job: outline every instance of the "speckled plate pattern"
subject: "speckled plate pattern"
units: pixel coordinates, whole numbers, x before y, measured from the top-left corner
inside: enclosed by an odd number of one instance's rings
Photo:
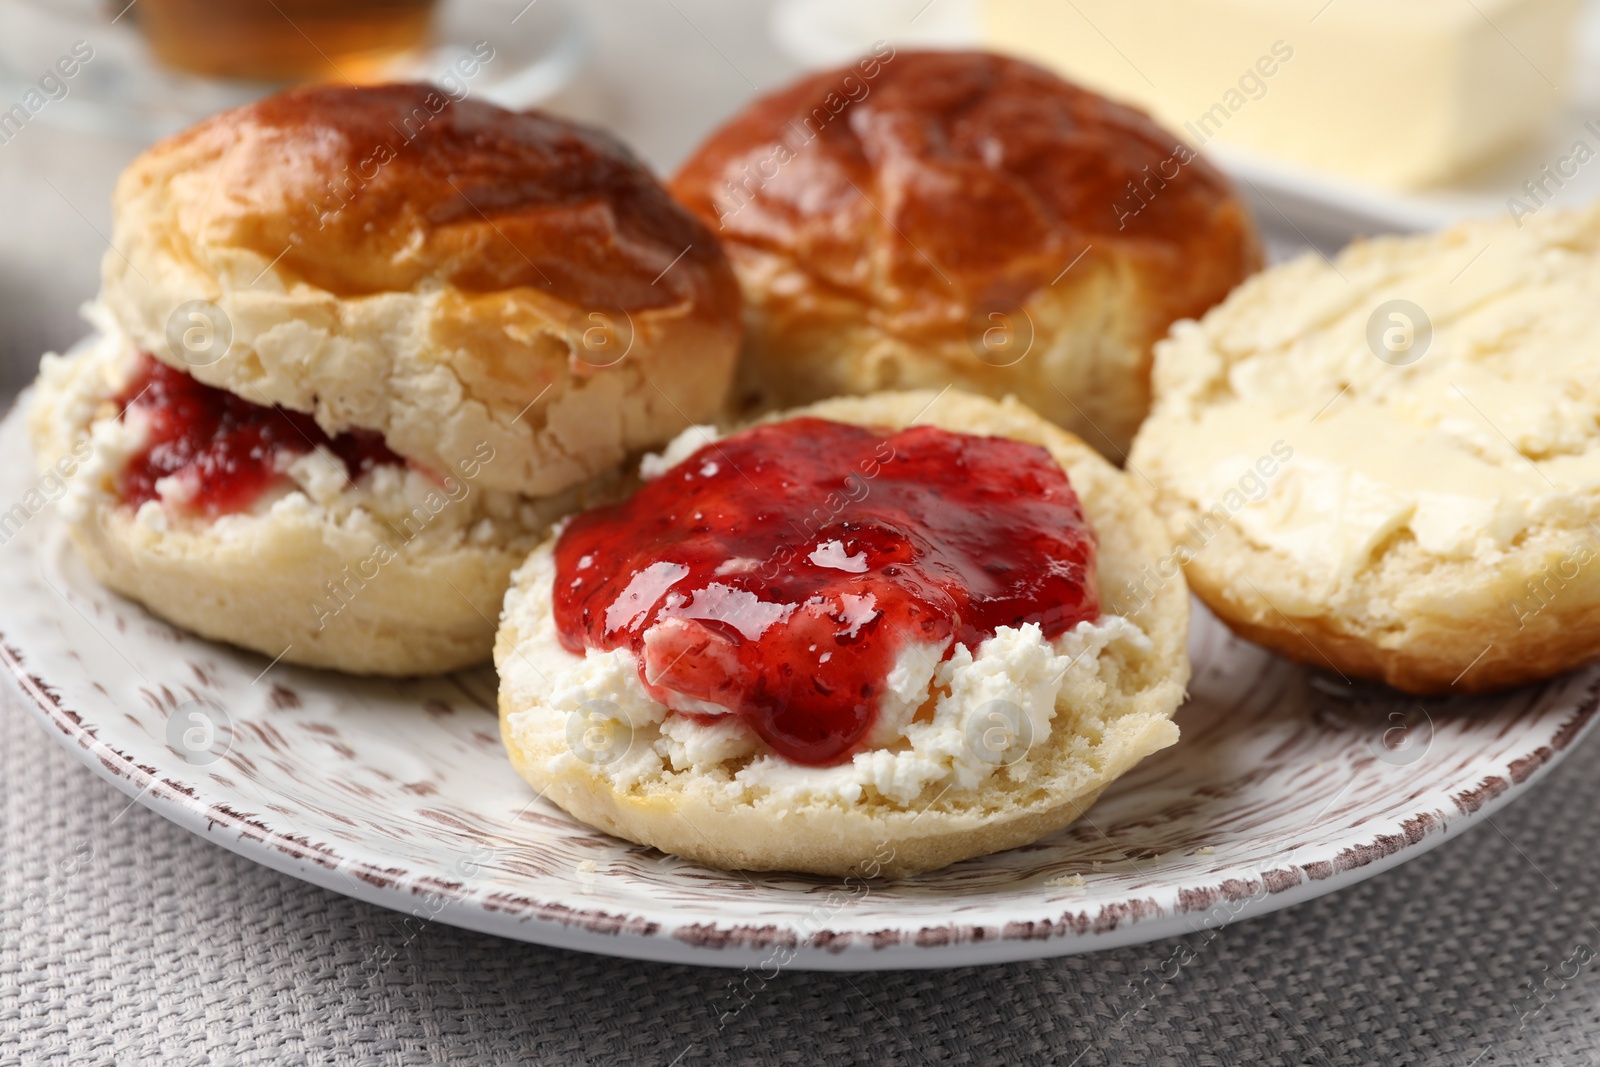
[[[1421,701],[1296,668],[1234,637],[1197,605],[1191,648],[1195,669],[1190,702],[1178,713],[1183,739],[1122,778],[1080,822],[1033,845],[892,884],[715,871],[622,842],[577,824],[535,796],[507,765],[497,736],[494,674],[488,669],[429,680],[374,681],[294,668],[186,635],[95,584],[83,570],[32,475],[21,419],[13,412],[0,430],[0,653],[46,728],[96,772],[147,806],[219,845],[320,886],[408,913],[407,930],[438,921],[534,942],[639,958],[741,967],[855,969],[956,966],[1090,951],[1197,931],[1306,900],[1380,872],[1455,835],[1531,786],[1581,739],[1594,722],[1600,676],[1594,669],[1498,696]]]

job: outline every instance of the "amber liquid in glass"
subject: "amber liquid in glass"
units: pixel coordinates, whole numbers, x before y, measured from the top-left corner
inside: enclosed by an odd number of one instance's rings
[[[321,80],[378,80],[398,57],[422,45],[428,37],[434,0],[140,0],[130,10],[159,60],[171,67],[207,76],[268,81]]]

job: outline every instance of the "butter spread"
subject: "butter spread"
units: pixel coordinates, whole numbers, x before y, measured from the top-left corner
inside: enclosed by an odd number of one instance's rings
[[[1491,562],[1534,523],[1586,523],[1600,483],[1600,338],[1592,326],[1592,309],[1600,303],[1600,272],[1595,271],[1596,213],[1592,211],[1517,231],[1508,224],[1482,224],[1424,240],[1378,242],[1354,249],[1331,267],[1305,258],[1239,293],[1204,324],[1181,323],[1157,351],[1158,408],[1135,462],[1159,448],[1158,468],[1202,514],[1220,504],[1248,540],[1288,555],[1324,589],[1350,577],[1392,537],[1408,537],[1440,559]],[[1396,297],[1414,302],[1432,324],[1425,352],[1408,366],[1381,360],[1368,343],[1368,320]],[[1293,454],[1271,477],[1249,480],[1250,500],[1224,500],[1275,446]]]

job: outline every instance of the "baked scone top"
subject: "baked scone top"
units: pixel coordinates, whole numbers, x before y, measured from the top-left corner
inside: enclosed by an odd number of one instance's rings
[[[147,191],[161,186],[176,194],[166,215],[155,220],[181,253],[203,262],[213,252],[238,247],[275,260],[274,271],[343,297],[412,290],[426,282],[449,285],[471,294],[530,287],[574,304],[614,304],[629,310],[664,307],[680,300],[726,297],[721,256],[695,220],[677,208],[647,169],[622,144],[603,132],[537,113],[514,113],[471,98],[453,102],[434,86],[403,84],[354,89],[324,86],[285,92],[212,118],[145,153],[124,173],[116,196],[120,207],[137,210]],[[661,273],[682,252],[679,269]]]
[[[311,412],[329,433],[354,427],[380,432],[399,454],[439,470],[485,441],[501,458],[484,469],[485,484],[538,495],[558,491],[616,463],[626,451],[657,443],[716,408],[728,383],[740,331],[738,286],[714,236],[679,206],[628,149],[601,132],[543,114],[516,113],[423,84],[361,87],[323,86],[290,91],[221,114],[152,147],[131,164],[115,187],[113,251],[105,257],[103,301],[134,342],[166,362],[251,400]],[[172,344],[174,316],[196,299],[220,306],[232,338],[226,357],[193,359]]]
[[[1061,275],[1077,256],[1132,257],[1159,276],[1161,306],[1150,311],[1164,323],[1203,312],[1258,263],[1258,249],[1247,214],[1220,173],[1140,112],[1079,88],[1030,63],[983,52],[896,52],[886,49],[852,67],[823,72],[758,101],[713,134],[672,180],[673,192],[729,241],[790,257],[823,293],[848,295],[874,309],[881,324],[903,336],[962,334],[975,311],[992,304],[1014,306]]]

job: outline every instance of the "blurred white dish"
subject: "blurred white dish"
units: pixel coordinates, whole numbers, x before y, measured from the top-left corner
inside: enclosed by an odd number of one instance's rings
[[[775,44],[791,58],[810,70],[845,64],[870,50],[877,41],[884,41],[897,46],[932,48],[974,47],[980,37],[977,4],[969,0],[778,0],[770,11],[770,30]]]
[[[0,112],[17,102],[48,73],[57,56],[83,40],[93,55],[66,84],[64,95],[48,100],[27,119],[87,132],[151,141],[183,129],[211,114],[248,102],[277,89],[279,85],[205,78],[158,66],[133,22],[99,0],[0,0]],[[568,85],[581,70],[591,51],[591,33],[581,5],[568,0],[442,0],[435,16],[435,43],[420,55],[400,61],[386,75],[394,80],[443,80],[480,40],[494,48],[494,57],[468,80],[468,90],[504,107],[523,108],[539,104]]]

